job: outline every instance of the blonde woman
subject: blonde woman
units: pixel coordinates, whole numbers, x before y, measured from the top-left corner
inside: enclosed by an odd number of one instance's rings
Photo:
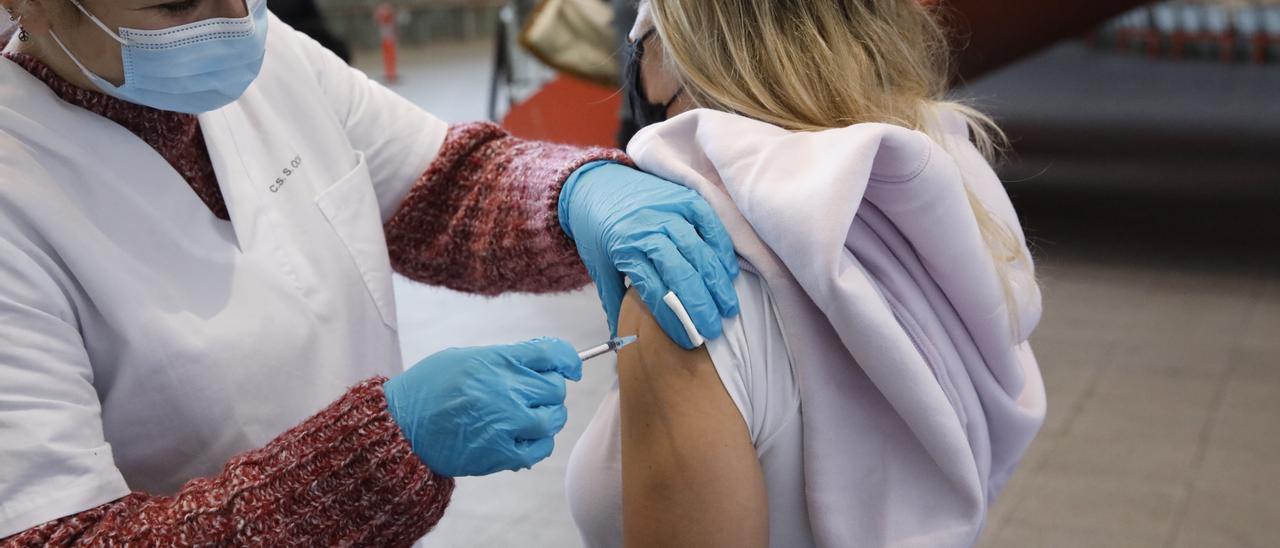
[[[979,112],[943,99],[948,72],[944,39],[930,10],[911,0],[650,0],[634,29],[626,95],[633,115],[644,128],[627,151],[643,168],[696,190],[726,223],[744,267],[736,286],[742,313],[725,324],[725,336],[689,353],[671,342],[635,297],[623,305],[619,333],[640,335],[640,342],[619,354],[617,388],[605,399],[571,459],[568,484],[572,513],[589,546],[968,546],[976,543],[989,508],[1044,419],[1044,389],[1027,339],[1039,319],[1040,301],[1031,261],[1014,211],[987,159],[1000,132]]]

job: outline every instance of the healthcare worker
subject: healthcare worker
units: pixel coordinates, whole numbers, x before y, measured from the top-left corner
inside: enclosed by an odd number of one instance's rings
[[[353,70],[318,44],[278,21],[259,0],[2,0],[18,29],[0,61],[0,538],[13,545],[124,544],[407,545],[434,527],[449,499],[455,477],[526,468],[547,457],[565,420],[565,379],[579,379],[581,363],[567,343],[547,338],[508,346],[446,350],[401,373],[391,270],[416,280],[477,293],[570,290],[595,279],[610,322],[616,322],[625,274],[644,295],[670,334],[688,347],[688,332],[661,299],[673,290],[704,336],[719,336],[721,318],[736,314],[734,251],[721,225],[697,194],[627,167],[621,152],[522,141],[485,122],[450,127]]]

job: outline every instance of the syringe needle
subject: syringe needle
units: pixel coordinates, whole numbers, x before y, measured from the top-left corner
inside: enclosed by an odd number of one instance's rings
[[[628,336],[614,338],[602,344],[586,349],[579,352],[579,358],[584,362],[611,352],[615,352],[628,345],[632,344],[638,340],[636,336]]]

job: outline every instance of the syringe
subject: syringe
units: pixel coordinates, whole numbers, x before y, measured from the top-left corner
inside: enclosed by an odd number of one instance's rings
[[[578,355],[581,361],[586,361],[612,352],[616,352],[622,348],[637,341],[637,336],[626,336],[624,337],[616,337],[602,344],[580,351]]]

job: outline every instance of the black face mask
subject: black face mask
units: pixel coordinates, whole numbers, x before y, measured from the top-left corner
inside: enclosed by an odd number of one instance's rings
[[[645,42],[656,33],[651,29],[639,39],[628,45],[627,63],[622,75],[623,80],[624,102],[627,117],[634,123],[636,131],[649,125],[665,121],[668,117],[667,112],[683,92],[683,88],[677,91],[674,96],[665,103],[653,103],[645,96],[642,78],[642,59],[645,52]]]

